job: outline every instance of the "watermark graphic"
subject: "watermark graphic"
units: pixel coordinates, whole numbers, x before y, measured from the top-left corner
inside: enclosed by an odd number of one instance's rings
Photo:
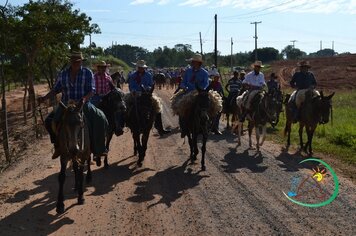
[[[328,164],[323,161],[319,159],[314,158],[310,158],[304,160],[298,163],[300,164],[308,162],[317,162],[321,167],[317,166],[313,171],[313,172],[306,176],[293,176],[290,189],[287,193],[283,192],[284,195],[292,202],[299,205],[307,207],[321,207],[330,204],[337,196],[339,192],[339,183],[337,175],[334,171]],[[326,189],[326,183],[325,177],[327,172],[331,173],[334,188],[331,196]],[[330,197],[327,196],[330,195]]]

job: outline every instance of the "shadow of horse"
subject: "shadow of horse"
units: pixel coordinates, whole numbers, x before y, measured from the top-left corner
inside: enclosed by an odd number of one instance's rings
[[[155,195],[159,195],[160,197],[159,201],[151,204],[147,207],[150,208],[159,204],[164,204],[169,207],[178,199],[182,196],[185,191],[199,185],[200,180],[210,176],[204,175],[200,175],[201,171],[193,173],[192,169],[187,168],[189,161],[188,159],[182,166],[174,166],[162,171],[158,172],[153,176],[148,178],[147,181],[139,182],[136,183],[137,187],[134,193],[135,195],[127,199],[127,200],[131,202],[135,202],[139,203],[151,201],[155,199]]]
[[[292,154],[288,153],[288,149],[284,148],[283,147],[282,151],[279,156],[278,155],[275,159],[282,162],[277,165],[285,170],[283,171],[290,172],[296,172],[300,170],[301,169],[310,169],[314,168],[319,165],[317,164],[319,163],[311,162],[307,162],[300,164],[299,164],[302,160],[306,160],[305,159],[304,155],[303,157],[300,151],[298,151]]]
[[[252,155],[249,155],[249,151],[248,149],[241,153],[236,153],[236,149],[234,148],[229,148],[229,153],[228,153],[224,156],[224,160],[221,161],[225,163],[226,164],[221,166],[224,170],[224,172],[229,173],[239,173],[238,169],[241,169],[246,168],[250,170],[254,173],[261,173],[265,171],[269,167],[265,166],[260,166],[260,165],[263,161],[263,156],[259,154]]]
[[[78,205],[74,203],[66,208],[63,214],[55,214],[54,210],[56,207],[56,197],[58,181],[58,174],[55,173],[42,179],[34,181],[35,186],[33,189],[20,191],[5,201],[10,204],[17,203],[26,202],[27,204],[15,212],[3,218],[0,222],[0,228],[3,235],[48,235],[54,233],[63,226],[72,224],[76,221],[65,215],[69,210]],[[118,184],[126,181],[137,175],[150,170],[151,169],[138,169],[132,168],[133,162],[122,165],[117,165],[126,159],[112,164],[112,168],[107,170],[101,169],[92,170],[96,177],[93,181],[93,185],[87,186],[84,188],[93,187],[94,191],[86,196],[100,196],[110,193],[115,187]],[[73,191],[73,185],[64,185],[64,191],[66,196],[66,200],[72,200],[77,198],[77,194]],[[68,171],[67,178],[70,182],[74,182],[74,171]],[[37,199],[36,195],[42,195]],[[36,199],[32,200],[32,197]]]

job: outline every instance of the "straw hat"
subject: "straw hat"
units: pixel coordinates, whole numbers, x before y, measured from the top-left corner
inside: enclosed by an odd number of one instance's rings
[[[245,70],[241,70],[240,73],[241,74],[247,75],[246,74]]]
[[[104,61],[102,61],[98,63],[97,66],[98,67],[107,67],[111,65],[109,64],[108,64]]]
[[[191,58],[186,61],[194,61],[198,62],[203,63],[202,55],[198,53],[194,54],[192,58]]]
[[[139,60],[135,63],[136,67],[141,68],[146,68],[149,66],[147,66],[145,61],[143,60]]]
[[[255,67],[261,67],[261,68],[265,66],[262,65],[262,61],[256,61],[250,66]]]
[[[68,55],[67,55],[70,60],[74,62],[79,61],[83,61],[87,60],[83,57],[82,52],[78,51],[70,51],[72,52]]]
[[[302,60],[304,61],[300,61],[298,64],[297,62],[297,66],[302,67],[312,68],[311,67],[309,61],[308,61]]]

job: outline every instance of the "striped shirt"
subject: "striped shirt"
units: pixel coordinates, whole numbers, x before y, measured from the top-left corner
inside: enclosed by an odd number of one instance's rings
[[[229,91],[231,93],[236,93],[240,91],[238,90],[240,90],[242,86],[242,82],[241,80],[237,78],[237,79],[232,78],[228,81]]]
[[[94,75],[95,85],[95,93],[99,95],[104,95],[108,93],[112,90],[113,86],[113,81],[110,75],[106,73],[105,73],[101,75],[97,73]]]
[[[55,84],[53,89],[56,94],[62,92],[62,99],[61,99],[64,104],[67,104],[69,100],[73,100],[77,102],[82,99],[86,95],[95,91],[95,85],[92,72],[91,70],[87,68],[81,67],[73,84],[70,80],[70,74],[71,68],[66,69],[62,71],[57,80]]]

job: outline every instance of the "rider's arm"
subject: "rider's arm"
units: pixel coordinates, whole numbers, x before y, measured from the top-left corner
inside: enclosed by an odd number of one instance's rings
[[[297,87],[296,86],[296,77],[297,79],[296,72],[293,76],[291,81],[290,82],[290,86],[293,88]]]
[[[311,77],[311,82],[313,83],[311,83],[314,88],[316,88],[317,84],[315,77],[313,73],[310,73]]]

